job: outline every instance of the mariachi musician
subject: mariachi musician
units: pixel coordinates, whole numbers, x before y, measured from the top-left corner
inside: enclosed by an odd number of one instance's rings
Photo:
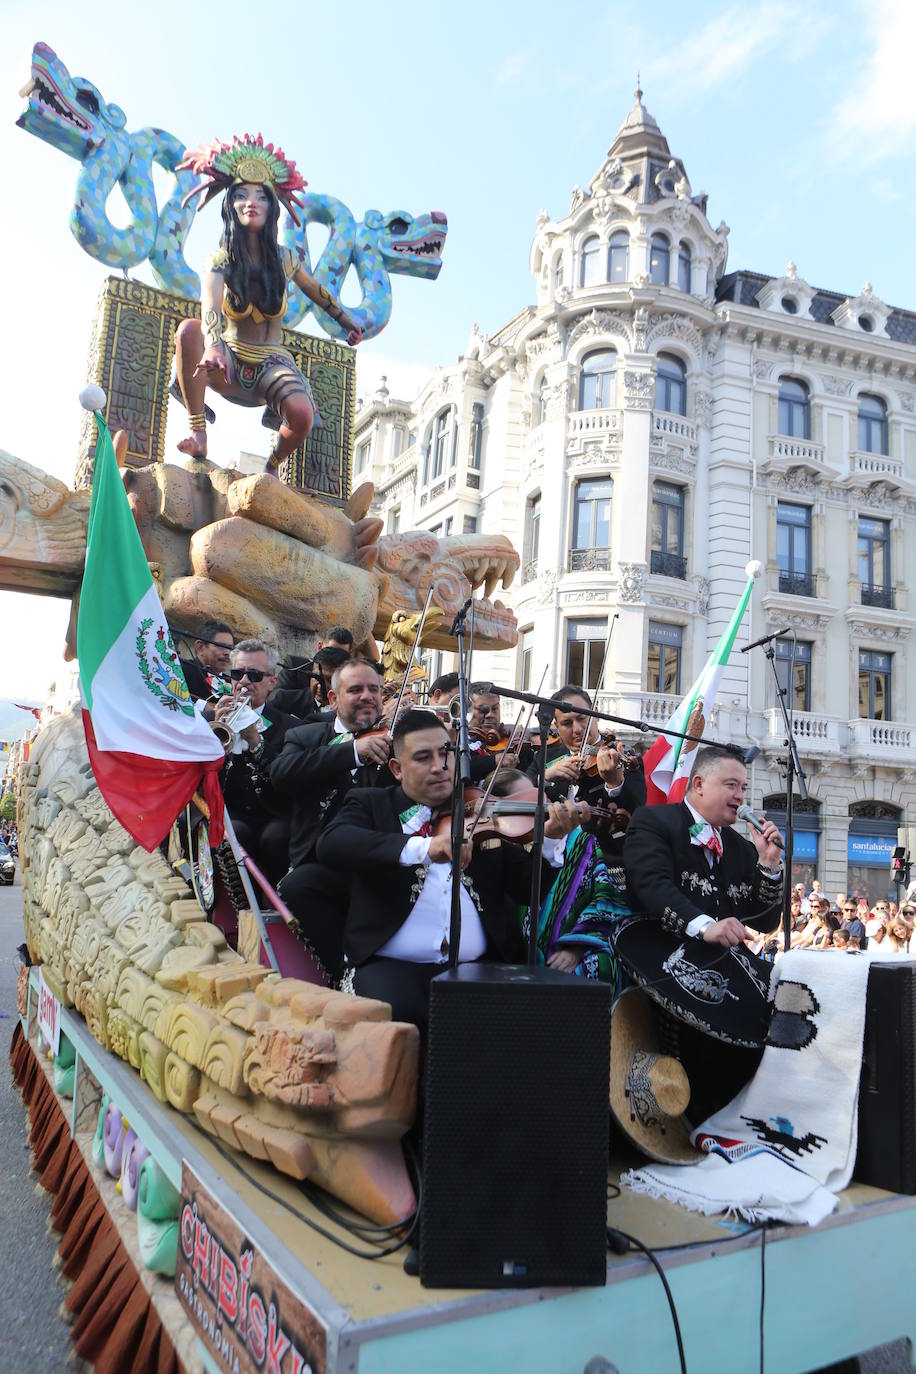
[[[567,684],[551,695],[556,704],[553,722],[558,742],[548,746],[545,791],[549,800],[570,797],[619,814],[617,819],[603,825],[597,833],[604,850],[610,857],[619,858],[622,851],[622,834],[634,810],[646,802],[645,777],[640,756],[626,754],[614,737],[600,734],[597,719],[567,707],[583,706],[591,710],[592,699],[584,689],[573,684]],[[538,763],[536,759],[527,772],[530,779],[536,783]]]
[[[367,659],[349,658],[335,670],[328,694],[330,710],[325,715],[287,731],[282,751],[270,769],[274,789],[293,800],[290,847],[291,870],[280,883],[280,893],[299,922],[301,934],[319,958],[333,981],[339,980],[343,971],[341,907],[346,904],[348,889],[346,873],[330,871],[317,862],[317,841],[322,828],[340,809],[351,790],[394,785],[387,767],[391,746],[385,729],[375,729],[383,714],[382,684],[377,665]]]

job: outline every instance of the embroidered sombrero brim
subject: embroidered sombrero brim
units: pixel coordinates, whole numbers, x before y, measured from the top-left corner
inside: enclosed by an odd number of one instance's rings
[[[652,1004],[641,989],[631,988],[621,994],[614,1005],[611,1020],[610,1071],[610,1108],[621,1130],[640,1151],[657,1162],[676,1165],[696,1164],[702,1157],[690,1142],[689,1128],[681,1114],[686,1107],[690,1094],[689,1083],[680,1062],[660,1054]]]
[[[760,1048],[765,1044],[770,1017],[769,986],[774,966],[750,953],[744,946],[730,948],[667,931],[659,920],[641,917],[619,926],[615,939],[615,952],[632,980],[675,1017],[709,1035],[739,1047]]]

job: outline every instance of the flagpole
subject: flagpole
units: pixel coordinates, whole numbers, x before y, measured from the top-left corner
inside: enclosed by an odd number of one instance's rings
[[[231,848],[237,867],[241,883],[258,928],[261,941],[273,972],[280,973],[279,965],[266,926],[265,920],[255,895],[245,862],[246,855],[237,838],[228,809],[224,809],[223,815],[225,836]]]

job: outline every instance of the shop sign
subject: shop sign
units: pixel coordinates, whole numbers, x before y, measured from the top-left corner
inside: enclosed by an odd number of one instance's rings
[[[40,965],[38,970],[39,990],[38,1020],[39,1030],[54,1056],[59,1053],[61,1028],[61,1004],[46,985]]]
[[[800,862],[816,862],[818,837],[816,832],[809,831],[795,830],[793,836],[793,859]],[[785,842],[785,832],[781,830],[780,834]]]
[[[894,837],[870,836],[859,834],[849,834],[848,839],[848,863],[880,867],[885,866],[889,869],[893,850],[896,842]]]
[[[214,1367],[234,1374],[326,1374],[326,1329],[311,1308],[295,1295],[227,1208],[206,1189],[187,1162],[183,1160],[181,1204],[175,1290]]]

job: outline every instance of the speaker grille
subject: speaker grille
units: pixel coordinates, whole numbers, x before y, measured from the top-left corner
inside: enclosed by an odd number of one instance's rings
[[[420,1255],[420,1281],[429,1286],[518,1286],[603,1284],[606,1276],[606,1224],[610,992],[606,985],[528,967],[469,965],[434,979],[430,986],[430,1017],[424,1141],[424,1182]]]

